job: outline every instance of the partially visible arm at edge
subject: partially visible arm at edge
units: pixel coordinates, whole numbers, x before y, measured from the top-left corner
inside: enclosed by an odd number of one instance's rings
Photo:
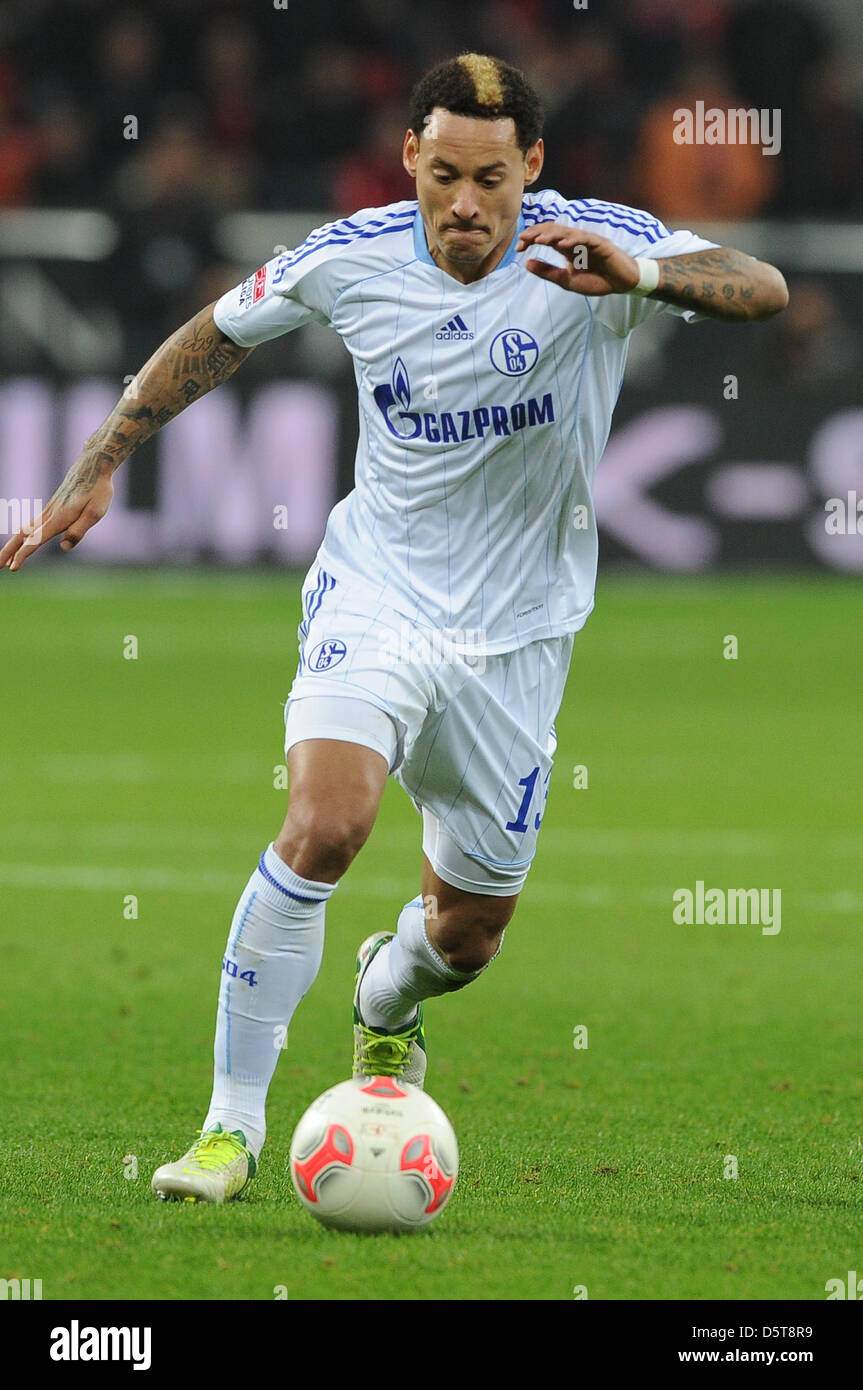
[[[92,485],[102,476],[109,475],[144,442],[193,402],[226,380],[253,349],[237,345],[218,328],[213,317],[214,303],[202,310],[163,342],[130,383],[117,404],[104,422],[85,443],[79,459],[63,481],[58,501]]]

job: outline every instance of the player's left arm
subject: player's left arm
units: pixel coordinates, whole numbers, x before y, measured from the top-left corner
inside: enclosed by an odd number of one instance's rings
[[[774,266],[733,248],[714,247],[668,258],[655,258],[659,276],[656,288],[646,296],[728,322],[743,322],[767,319],[787,307],[788,293],[783,274]],[[565,267],[534,259],[526,260],[526,270],[574,292],[592,296],[632,292],[639,283],[641,271],[636,259],[611,240],[577,227],[548,222],[521,231],[516,250],[523,251],[532,245],[550,245],[570,262]]]

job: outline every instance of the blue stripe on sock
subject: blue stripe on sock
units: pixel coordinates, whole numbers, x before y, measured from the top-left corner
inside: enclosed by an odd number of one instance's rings
[[[266,853],[262,853],[258,867],[259,871],[266,880],[284,894],[289,897],[297,901],[304,903],[322,903],[328,900],[325,898],[316,898],[304,897],[292,892],[284,887],[278,881],[267,869],[264,861]]]
[[[227,981],[225,1003],[226,1024],[225,1037],[225,1067],[226,1075],[231,1075],[230,1038],[231,1026],[230,1002],[231,994],[231,977],[227,976]],[[244,909],[233,940],[229,946],[232,951],[236,949],[249,913],[257,897],[257,892],[253,890]]]

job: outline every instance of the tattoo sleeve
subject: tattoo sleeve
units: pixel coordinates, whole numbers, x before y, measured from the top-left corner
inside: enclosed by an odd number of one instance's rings
[[[195,400],[226,380],[253,349],[234,344],[215,325],[211,304],[168,338],[138,372],[109,416],[86,442],[80,458],[64,479],[56,500],[63,501],[77,491],[91,487],[102,476],[111,474],[138,447]]]
[[[753,321],[770,317],[786,306],[787,294],[784,279],[776,268],[731,248],[719,247],[684,255],[659,260],[660,277],[658,286],[648,297],[697,311],[712,318],[733,322]]]

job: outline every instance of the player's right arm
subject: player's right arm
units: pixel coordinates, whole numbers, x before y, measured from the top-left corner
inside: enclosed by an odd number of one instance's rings
[[[386,249],[391,231],[408,231],[413,225],[416,205],[409,201],[364,210],[350,218],[317,228],[292,252],[281,252],[167,338],[137,375],[109,416],[84,445],[82,453],[38,518],[11,538],[0,551],[0,566],[15,571],[49,539],[62,534],[61,548],[70,551],[107,511],[113,495],[112,473],[140,445],[193,402],[226,380],[256,346],[312,321],[329,325],[334,304],[341,292],[360,277],[391,269]]]
[[[0,550],[0,567],[15,571],[48,540],[62,533],[61,548],[71,551],[89,529],[106,514],[113,495],[112,474],[133,451],[193,402],[226,380],[254,348],[235,344],[215,323],[212,303],[168,338],[140,370],[106,420],[86,442],[79,457],[37,519],[18,531]]]

